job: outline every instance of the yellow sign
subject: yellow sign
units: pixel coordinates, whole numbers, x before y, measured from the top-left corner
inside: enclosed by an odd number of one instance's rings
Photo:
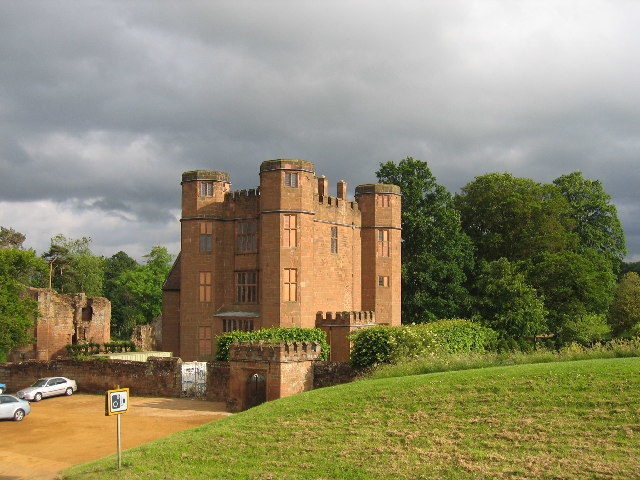
[[[129,388],[120,388],[107,391],[105,399],[106,400],[105,409],[105,416],[118,415],[128,412],[129,398]]]

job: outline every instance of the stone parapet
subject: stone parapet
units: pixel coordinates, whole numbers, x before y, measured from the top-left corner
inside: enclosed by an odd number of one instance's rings
[[[182,177],[182,182],[190,182],[194,181],[203,180],[223,182],[230,182],[230,177],[228,173],[219,171],[211,170],[195,170],[183,172]]]
[[[401,195],[401,190],[399,186],[391,184],[365,184],[361,185],[358,185],[355,190],[355,195],[381,193],[394,194]]]
[[[320,345],[313,342],[275,342],[254,341],[250,342],[235,342],[230,345],[230,361],[249,362],[269,362],[278,363],[291,362],[314,361],[319,358],[321,349]]]
[[[298,159],[275,159],[262,162],[260,166],[260,172],[276,170],[296,170],[310,172],[314,173],[314,163],[309,161]]]
[[[345,311],[341,312],[317,312],[316,317],[316,327],[327,326],[361,326],[365,325],[369,326],[376,323],[375,312],[371,311]]]

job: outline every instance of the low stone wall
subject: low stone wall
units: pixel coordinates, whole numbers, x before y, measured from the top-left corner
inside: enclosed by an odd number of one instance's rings
[[[207,382],[206,397],[208,401],[222,402],[226,402],[229,396],[230,365],[229,362],[207,362]]]
[[[124,387],[129,387],[132,395],[141,395],[175,397],[180,397],[181,391],[181,360],[175,357],[161,358],[151,356],[147,362],[142,362],[118,360],[75,360],[29,361],[0,364],[0,379],[7,384],[8,392],[13,393],[32,384],[37,378],[56,376],[63,376],[76,380],[79,392],[88,393],[103,393],[117,385]]]
[[[347,383],[352,381],[359,377],[363,372],[354,368],[347,362],[322,362],[318,361],[314,363],[314,378],[313,387],[314,389]]]

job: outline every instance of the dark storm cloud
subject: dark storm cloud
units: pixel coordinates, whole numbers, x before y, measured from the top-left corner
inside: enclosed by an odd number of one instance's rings
[[[16,207],[0,213],[2,223],[24,222],[33,201],[66,212],[50,225],[92,235],[107,253],[125,247],[143,252],[153,241],[177,244],[180,172],[191,168],[212,168],[230,172],[235,189],[256,186],[258,163],[273,157],[298,157],[314,161],[318,172],[334,182],[343,177],[352,185],[373,181],[378,163],[410,155],[428,161],[437,178],[454,192],[477,175],[500,170],[545,181],[578,169],[588,177],[600,179],[619,205],[632,258],[640,256],[640,227],[637,223],[640,137],[640,121],[638,8],[634,3],[576,2],[167,2],[113,2],[6,2],[0,10],[0,201]],[[100,228],[93,216],[109,218],[109,228]],[[45,235],[49,227],[43,226],[28,237]]]

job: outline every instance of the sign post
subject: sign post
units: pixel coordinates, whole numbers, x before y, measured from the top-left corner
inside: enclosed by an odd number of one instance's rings
[[[106,402],[105,407],[105,415],[108,416],[116,415],[117,419],[117,455],[118,469],[121,469],[121,422],[120,415],[128,411],[129,399],[129,388],[119,388],[119,385],[116,389],[107,391],[105,399]]]

